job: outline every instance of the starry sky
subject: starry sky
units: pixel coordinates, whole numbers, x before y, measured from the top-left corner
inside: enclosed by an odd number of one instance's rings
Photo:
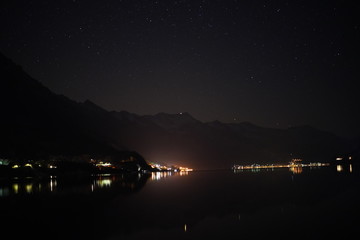
[[[344,136],[360,136],[359,91],[356,83],[359,78],[359,58],[360,26],[359,7],[349,1],[273,1],[199,0],[123,0],[91,1],[87,0],[57,1],[14,1],[0,2],[0,51],[20,65],[31,75],[53,91],[77,101],[89,99],[107,110],[124,110],[142,115],[146,114],[187,112],[203,122],[218,120],[225,122],[239,122],[248,121],[261,126],[283,128],[306,124]]]

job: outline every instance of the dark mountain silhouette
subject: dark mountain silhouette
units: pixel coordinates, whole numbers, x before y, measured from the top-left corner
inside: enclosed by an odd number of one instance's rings
[[[183,165],[200,169],[215,168],[230,168],[232,164],[257,163],[275,163],[286,162],[295,157],[300,157],[307,161],[328,161],[339,155],[359,150],[347,140],[308,126],[302,126],[285,129],[274,129],[260,127],[247,122],[236,124],[223,123],[218,121],[207,123],[200,122],[187,113],[170,114],[164,113],[142,116],[124,111],[120,112],[110,112],[89,101],[78,103],[64,96],[55,94],[25,73],[21,68],[5,57],[0,54],[0,75],[1,125],[0,156],[19,158],[40,158],[52,155],[75,155],[88,154],[104,156],[121,154],[123,152],[135,150],[140,153],[149,161],[171,164]]]
[[[1,133],[0,148],[0,157],[4,157],[12,159],[46,159],[50,156],[66,156],[70,158],[74,156],[89,155],[93,156],[119,158],[129,157],[129,150],[119,142],[112,138],[121,132],[117,119],[111,116],[112,115],[89,101],[82,103],[78,103],[71,100],[64,96],[55,94],[24,72],[21,67],[15,64],[11,60],[0,54],[0,73],[1,77],[0,86],[0,105],[1,109],[0,128]],[[146,162],[136,153],[132,153],[140,162],[146,168]]]

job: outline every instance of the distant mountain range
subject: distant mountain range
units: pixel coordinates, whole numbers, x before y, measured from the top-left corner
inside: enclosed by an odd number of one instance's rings
[[[237,124],[223,123],[218,121],[203,123],[195,119],[188,113],[171,114],[161,113],[151,116],[140,116],[126,112],[110,112],[120,121],[122,126],[127,126],[123,133],[122,137],[128,146],[137,149],[150,159],[162,162],[180,163],[197,168],[228,168],[234,164],[267,163],[279,163],[288,162],[293,158],[301,158],[305,161],[328,162],[333,160],[337,156],[347,155],[355,150],[355,143],[349,140],[341,138],[333,134],[318,130],[310,126],[300,126],[287,129],[280,129],[264,128],[245,122]]]
[[[302,126],[285,129],[264,128],[246,122],[237,124],[233,123],[224,123],[217,121],[205,123],[197,120],[187,112],[175,114],[162,113],[142,116],[124,111],[118,112],[105,110],[89,100],[82,103],[75,102],[64,96],[55,94],[47,88],[24,72],[20,67],[4,56],[0,54],[0,102],[1,110],[0,123],[1,137],[0,144],[0,157],[27,158],[44,158],[50,155],[64,155],[68,156],[86,154],[100,156],[115,155],[125,151],[135,151],[144,156],[146,160],[159,163],[179,165],[202,169],[221,168],[230,168],[232,164],[263,163],[277,163],[286,162],[295,157],[299,157],[307,161],[329,161],[337,156],[359,151],[358,141],[352,141],[338,137],[330,133],[318,130],[310,126]]]

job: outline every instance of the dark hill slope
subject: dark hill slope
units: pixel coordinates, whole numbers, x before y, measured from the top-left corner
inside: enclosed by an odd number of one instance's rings
[[[51,155],[71,155],[89,154],[106,155],[119,154],[118,150],[125,150],[122,144],[116,141],[113,137],[121,132],[120,127],[117,123],[117,119],[111,116],[111,114],[89,102],[81,103],[77,103],[64,96],[55,94],[24,72],[21,67],[15,64],[4,56],[0,54],[0,71],[1,79],[0,83],[1,137],[0,153],[4,156],[16,158],[39,158]]]

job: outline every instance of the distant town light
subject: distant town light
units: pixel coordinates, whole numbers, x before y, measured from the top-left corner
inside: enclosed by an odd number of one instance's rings
[[[96,164],[97,167],[110,167],[112,164],[109,162],[104,162],[106,163],[102,162],[98,162],[100,163]]]
[[[179,166],[167,166],[156,163],[149,163],[149,164],[151,167],[160,171],[165,171],[182,172],[186,172],[193,171],[193,169],[185,167]]]
[[[296,161],[292,161],[288,164],[271,164],[261,165],[257,164],[247,165],[233,165],[232,169],[235,171],[241,170],[239,171],[246,170],[258,171],[261,169],[265,169],[284,168],[289,168],[291,172],[297,173],[301,173],[302,169],[299,168],[306,167],[320,167],[329,166],[329,163],[322,163],[318,162],[306,163],[308,164],[301,163],[302,159],[296,159]]]
[[[338,157],[337,156],[336,161],[340,161],[344,159],[342,157]]]

